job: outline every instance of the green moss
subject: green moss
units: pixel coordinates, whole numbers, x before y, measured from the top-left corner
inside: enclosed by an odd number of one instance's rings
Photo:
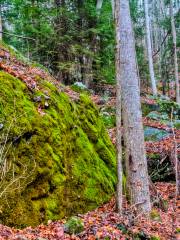
[[[90,91],[88,89],[80,87],[76,85],[72,85],[71,88],[72,90],[79,93],[83,93],[89,95],[90,95]]]
[[[65,231],[71,234],[76,234],[82,232],[84,229],[84,225],[83,221],[79,218],[75,217],[71,217],[66,223],[65,226]]]
[[[180,120],[178,120],[174,122],[174,127],[179,130],[180,130]]]
[[[149,237],[144,231],[140,231],[140,232],[133,234],[133,239],[135,240],[148,239],[149,239]]]
[[[160,237],[158,236],[152,236],[151,235],[150,240],[160,240]]]
[[[41,90],[31,93],[21,81],[4,72],[0,72],[0,121],[3,125],[0,135],[3,143],[6,135],[8,140],[5,145],[7,152],[6,160],[13,166],[7,171],[0,193],[12,180],[13,176],[21,178],[10,186],[5,194],[0,197],[0,203],[1,207],[0,216],[2,223],[12,226],[24,227],[28,225],[36,225],[42,222],[46,223],[49,219],[53,220],[79,213],[83,213],[96,207],[110,198],[114,192],[116,181],[116,158],[114,148],[105,130],[104,125],[97,109],[88,96],[82,94],[78,102],[72,102],[67,95],[63,93],[59,93],[56,87],[50,83],[44,80],[39,80]],[[45,115],[42,116],[37,112],[38,104],[34,99],[35,96],[41,96],[42,100],[40,104]],[[48,92],[48,108],[44,108],[45,95],[44,92]]]
[[[102,114],[102,118],[107,129],[108,128],[109,129],[115,127],[116,123],[116,119],[115,115],[109,115],[111,114],[107,115]]]
[[[151,213],[150,214],[151,219],[157,221],[161,222],[161,218],[159,213],[156,209],[152,209]]]

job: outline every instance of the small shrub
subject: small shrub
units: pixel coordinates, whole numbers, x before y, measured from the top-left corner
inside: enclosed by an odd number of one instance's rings
[[[150,240],[160,240],[160,237],[156,236],[151,236]]]
[[[115,127],[116,123],[116,119],[114,115],[108,114],[103,113],[102,116],[102,117],[104,124],[107,128],[111,128]]]
[[[173,110],[173,115],[178,115],[179,110],[180,112],[180,108],[179,104],[178,104],[175,102],[167,100],[163,100],[159,99],[158,101],[157,99],[158,104],[160,107],[160,111],[166,113],[170,115],[172,112]]]
[[[143,240],[148,239],[146,240],[151,239],[149,237],[145,232],[141,231],[140,232],[135,234],[133,239],[136,240]]]
[[[83,231],[84,229],[84,224],[82,220],[80,218],[76,217],[71,217],[66,223],[64,226],[65,232],[66,232],[70,234],[77,234]]]
[[[159,221],[160,223],[161,219],[159,212],[155,209],[153,209],[150,214],[151,219],[157,221]]]

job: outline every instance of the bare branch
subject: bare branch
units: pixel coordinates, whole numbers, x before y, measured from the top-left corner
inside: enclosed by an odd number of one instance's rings
[[[7,35],[14,36],[19,38],[31,40],[35,41],[37,40],[33,38],[20,35],[18,35],[16,34],[3,31],[0,31],[0,33]]]

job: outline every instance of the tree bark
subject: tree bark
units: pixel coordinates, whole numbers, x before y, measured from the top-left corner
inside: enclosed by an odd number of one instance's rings
[[[2,40],[2,30],[3,32],[2,23],[2,17],[1,8],[1,4],[0,7],[0,40]]]
[[[148,58],[149,68],[151,83],[152,87],[153,95],[157,95],[156,79],[155,79],[153,63],[152,52],[151,39],[150,26],[149,15],[148,4],[148,0],[144,0],[145,15],[146,25],[146,32],[147,44]]]
[[[123,189],[122,184],[123,178],[122,159],[122,153],[121,138],[122,140],[121,131],[121,82],[120,63],[120,2],[119,0],[115,0],[115,9],[114,7],[115,12],[113,12],[113,7],[112,10],[112,14],[115,14],[115,18],[116,38],[116,86],[116,124],[117,130],[116,135],[117,143],[116,141],[117,155],[117,174],[118,178],[117,189],[117,196],[116,200],[118,213],[121,214],[122,212],[122,203]]]
[[[170,8],[171,24],[172,32],[173,42],[174,58],[174,73],[175,77],[176,91],[176,102],[180,104],[180,100],[179,87],[179,83],[178,70],[177,53],[176,35],[176,31],[174,19],[173,10],[173,2],[174,1],[170,0]]]
[[[136,65],[136,60],[135,45],[133,29],[130,15],[129,0],[119,0],[119,4],[115,4],[117,6],[119,5],[119,19],[118,23],[119,25],[117,30],[121,31],[119,33],[120,45],[119,54],[120,64],[118,72],[120,75],[119,80],[121,88],[122,110],[123,114],[122,114],[124,130],[124,137],[126,149],[126,162],[127,180],[130,191],[131,202],[137,207],[139,213],[143,212],[148,214],[151,209],[149,187],[148,175],[147,168],[147,163],[144,145],[144,135],[142,121],[142,114],[140,102],[140,93],[138,83],[138,77]]]
[[[96,10],[99,15],[102,7],[103,1],[103,0],[97,0],[96,9]]]
[[[112,12],[113,20],[115,17],[115,4],[114,0],[111,0]]]

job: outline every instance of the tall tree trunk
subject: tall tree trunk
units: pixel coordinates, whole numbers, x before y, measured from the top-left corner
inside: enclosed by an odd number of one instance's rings
[[[92,83],[93,79],[93,72],[92,70],[93,60],[92,56],[83,56],[83,81],[86,87],[89,88],[91,83]],[[88,47],[87,48],[88,50]]]
[[[157,91],[156,82],[155,78],[153,65],[152,50],[151,41],[150,26],[149,15],[148,4],[148,0],[144,0],[145,15],[146,25],[146,30],[147,46],[148,54],[149,70],[150,74],[151,82],[152,87],[153,95],[157,95]]]
[[[99,14],[101,10],[103,2],[103,0],[97,0],[96,9],[96,10],[98,13]]]
[[[2,40],[2,29],[3,31],[2,24],[2,17],[1,8],[1,4],[0,7],[0,40]]]
[[[116,135],[117,143],[116,141],[117,151],[117,174],[118,178],[117,189],[117,198],[116,200],[118,213],[122,214],[122,200],[123,192],[122,181],[123,177],[122,160],[122,153],[121,138],[122,140],[121,131],[121,82],[120,63],[120,2],[119,0],[115,0],[115,4],[114,8],[115,12],[113,12],[113,6],[112,8],[112,12],[113,16],[115,15],[116,38],[116,86],[116,124],[117,130]]]
[[[71,78],[69,71],[63,69],[61,70],[59,69],[58,64],[65,63],[70,60],[69,51],[69,45],[64,42],[62,45],[62,43],[57,45],[56,53],[54,57],[55,58],[54,61],[56,66],[56,70],[55,75],[56,73],[56,78],[65,84],[70,84],[70,76]],[[56,10],[57,15],[55,18],[54,25],[54,29],[57,36],[57,37],[62,36],[64,36],[66,33],[66,28],[68,27],[67,23],[67,19],[62,14],[62,8],[66,9],[65,0],[54,0],[54,6]]]
[[[172,32],[173,42],[174,58],[174,72],[175,76],[176,90],[176,102],[180,104],[179,86],[178,69],[177,54],[176,37],[176,30],[174,21],[173,8],[173,2],[174,1],[170,0],[170,8],[171,24]]]
[[[116,0],[111,0],[112,13],[113,19],[115,16],[115,2],[114,1]]]
[[[138,77],[136,65],[136,60],[135,45],[133,29],[130,15],[129,0],[116,0],[117,2],[116,7],[119,6],[118,25],[119,36],[120,42],[119,51],[120,65],[118,71],[120,75],[119,79],[121,88],[121,93],[124,131],[124,136],[126,148],[126,164],[127,178],[128,184],[130,191],[131,202],[136,205],[139,212],[149,213],[151,209],[149,187],[148,175],[147,168],[147,163],[144,145],[144,135],[142,121],[142,114],[140,102],[140,91],[138,85]]]

